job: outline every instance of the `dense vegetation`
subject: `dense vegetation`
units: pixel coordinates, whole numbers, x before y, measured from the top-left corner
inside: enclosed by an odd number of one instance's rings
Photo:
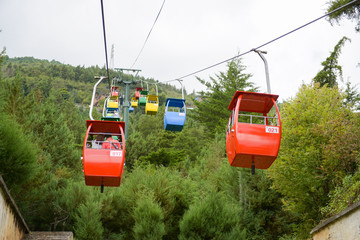
[[[356,25],[355,27],[355,31],[360,32],[360,20],[359,22],[360,3],[356,1],[348,7],[342,9],[342,10],[335,12],[330,15],[328,20],[333,24],[334,22],[338,22],[339,23],[342,19],[346,18],[355,21]],[[327,12],[329,13],[342,6],[351,2],[353,1],[351,0],[330,0],[328,4],[328,7]]]
[[[198,79],[207,87],[207,91],[198,93],[200,101],[194,101],[195,94],[187,95],[187,102],[196,107],[189,111],[183,132],[167,132],[163,130],[164,100],[168,97],[181,97],[180,90],[170,85],[159,84],[160,108],[157,116],[146,116],[140,108],[130,115],[129,137],[126,144],[126,168],[120,188],[106,188],[102,195],[98,187],[85,187],[82,170],[82,146],[91,94],[95,75],[105,75],[105,68],[73,66],[31,58],[8,58],[2,50],[0,57],[0,132],[3,139],[0,143],[0,171],[29,227],[34,231],[73,231],[78,239],[308,239],[310,231],[320,220],[333,215],[360,199],[360,180],[359,157],[360,140],[359,93],[348,83],[346,89],[339,89],[338,82],[341,77],[341,69],[337,61],[341,48],[348,38],[342,38],[329,56],[322,64],[323,68],[314,78],[311,84],[302,86],[295,97],[281,104],[283,131],[281,147],[278,158],[268,171],[257,170],[255,175],[251,175],[249,169],[231,168],[227,161],[225,146],[225,132],[229,114],[226,108],[236,90],[257,91],[240,59],[229,62],[227,71],[219,73],[209,81]],[[108,85],[103,83],[98,92],[97,107],[101,111],[103,98],[108,92]],[[129,74],[121,74],[121,78],[130,78]],[[141,76],[141,80],[155,81]]]

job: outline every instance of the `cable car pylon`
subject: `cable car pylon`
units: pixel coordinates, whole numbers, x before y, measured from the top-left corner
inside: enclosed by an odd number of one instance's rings
[[[123,84],[125,84],[125,97],[123,107],[124,111],[125,131],[125,141],[127,140],[128,136],[129,116],[129,107],[130,103],[129,100],[130,84],[137,84],[137,81],[133,80],[137,77],[138,73],[142,70],[137,69],[117,68],[114,69],[119,72],[119,79],[117,79],[118,83]],[[121,74],[123,71],[127,71],[135,73],[135,75],[129,80],[122,79]]]

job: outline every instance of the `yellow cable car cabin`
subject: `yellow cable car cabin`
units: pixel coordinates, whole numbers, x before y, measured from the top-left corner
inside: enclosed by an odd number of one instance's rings
[[[113,98],[112,96],[108,101],[108,108],[119,108],[119,102],[117,97]]]
[[[157,95],[147,95],[146,101],[145,112],[148,115],[156,115],[159,106],[158,97]]]
[[[133,97],[131,100],[131,107],[136,108],[138,107],[138,99],[137,101],[136,97]]]

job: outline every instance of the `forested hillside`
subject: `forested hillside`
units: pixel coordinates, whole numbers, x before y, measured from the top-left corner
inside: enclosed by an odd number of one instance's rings
[[[0,98],[0,171],[29,227],[34,231],[73,231],[77,239],[293,239],[308,239],[310,230],[322,219],[333,215],[360,199],[359,149],[360,145],[360,117],[356,110],[359,102],[359,94],[349,83],[346,89],[339,88],[337,83],[341,75],[337,60],[346,38],[342,38],[329,57],[322,64],[323,68],[310,84],[302,86],[295,97],[281,103],[282,141],[278,158],[269,170],[257,170],[255,175],[251,175],[250,170],[231,167],[228,162],[225,147],[225,133],[230,112],[227,107],[236,90],[257,91],[257,87],[251,81],[251,74],[246,72],[246,67],[240,59],[228,63],[226,72],[217,73],[212,79],[199,79],[208,89],[197,94],[203,101],[194,101],[195,95],[187,95],[187,103],[194,106],[194,110],[189,110],[185,126],[182,132],[163,131],[164,102],[167,97],[181,97],[181,90],[169,85],[159,84],[160,107],[157,116],[147,116],[139,109],[130,114],[129,137],[126,143],[126,167],[120,188],[106,188],[103,194],[98,187],[86,187],[83,176],[81,155],[93,85],[95,76],[106,75],[106,70],[97,66],[93,67],[70,66],[54,61],[40,60],[28,57],[12,59],[1,53]],[[108,94],[108,84],[104,83],[98,90],[97,108],[101,112],[103,101],[99,98]],[[141,76],[141,80],[155,81]],[[111,71],[111,76],[118,76],[116,72]],[[132,77],[123,73],[122,78]]]

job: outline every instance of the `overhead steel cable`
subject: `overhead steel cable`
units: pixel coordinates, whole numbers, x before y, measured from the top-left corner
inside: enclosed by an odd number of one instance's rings
[[[164,0],[159,11],[155,20],[145,40],[141,49],[134,62],[131,66],[130,68],[132,68],[136,63],[144,48],[154,27],[159,17],[164,5],[166,0]]]
[[[185,78],[204,71],[232,60],[240,57],[260,48],[261,48],[282,38],[299,30],[311,24],[336,12],[353,4],[360,1],[360,0],[354,0],[350,2],[338,8],[337,8],[332,11],[305,24],[286,33],[263,44],[248,51],[235,56],[212,65],[196,71],[178,78],[171,80],[167,81],[163,81],[165,82],[176,81],[174,80]]]
[[[106,65],[107,75],[109,82],[109,88],[111,84],[110,82],[110,80],[111,82],[110,77],[108,65],[107,47],[106,35],[105,26],[104,11],[103,4],[103,0],[101,0],[101,7],[102,17],[103,33],[104,41],[105,51]]]
[[[160,83],[166,83],[174,81],[184,81],[181,79],[174,79],[172,80],[163,81]]]

